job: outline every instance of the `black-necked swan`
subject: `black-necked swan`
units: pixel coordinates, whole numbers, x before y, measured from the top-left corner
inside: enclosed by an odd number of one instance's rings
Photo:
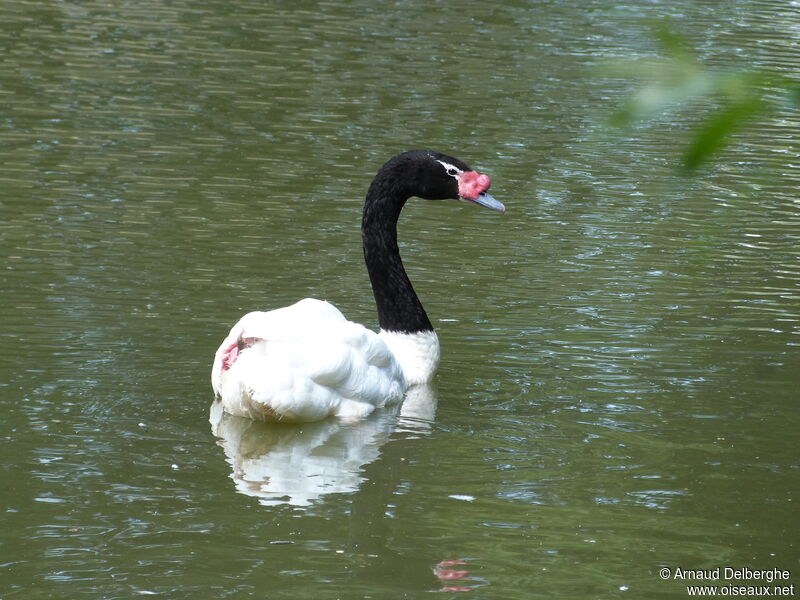
[[[252,419],[308,422],[334,415],[347,418],[367,416],[376,408],[400,402],[409,386],[430,382],[439,362],[439,341],[431,323],[404,269],[397,243],[397,221],[404,204],[413,195],[427,200],[460,199],[503,213],[505,207],[486,192],[491,178],[476,172],[458,159],[434,151],[416,150],[395,155],[378,171],[369,188],[363,208],[362,229],[364,256],[377,307],[380,329],[379,334],[348,320],[329,302],[306,298],[290,306],[266,312],[249,312],[236,323],[216,352],[212,373],[212,386],[225,411]]]

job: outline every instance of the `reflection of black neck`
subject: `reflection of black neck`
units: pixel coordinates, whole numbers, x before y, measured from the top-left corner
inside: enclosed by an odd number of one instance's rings
[[[397,243],[397,222],[403,206],[411,194],[404,190],[398,173],[390,169],[383,169],[377,175],[369,189],[365,202],[362,221],[362,235],[365,260],[377,307],[380,329],[387,331],[414,333],[434,330],[431,323],[404,269]]]

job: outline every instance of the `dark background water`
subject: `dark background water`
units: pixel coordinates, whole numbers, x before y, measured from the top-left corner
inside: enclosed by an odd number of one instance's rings
[[[634,87],[604,66],[660,53],[650,26],[666,17],[711,68],[760,68],[796,76],[800,7],[793,2],[554,2],[453,3],[3,2],[0,6],[0,169],[2,485],[3,511],[0,592],[3,598],[247,598],[419,598],[433,591],[476,598],[684,598],[684,582],[660,579],[659,569],[782,568],[798,573],[800,292],[797,113],[777,112],[748,127],[716,161],[692,179],[677,175],[676,163],[701,106],[668,113],[628,134],[606,130],[601,124]],[[462,204],[410,202],[399,231],[406,264],[442,340],[443,361],[432,395],[416,418],[381,415],[364,423],[269,428],[230,418],[208,425],[212,352],[235,320],[247,310],[278,307],[307,296],[329,299],[354,321],[374,324],[374,307],[362,262],[358,227],[362,198],[376,168],[397,151],[417,146],[450,152],[493,177],[493,194],[509,208],[502,217]]]

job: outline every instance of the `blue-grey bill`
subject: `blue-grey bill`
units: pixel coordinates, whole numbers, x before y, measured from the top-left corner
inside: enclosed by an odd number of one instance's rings
[[[480,206],[499,212],[505,212],[505,206],[489,194],[483,191],[476,199],[470,199],[461,197],[462,200],[480,205]]]

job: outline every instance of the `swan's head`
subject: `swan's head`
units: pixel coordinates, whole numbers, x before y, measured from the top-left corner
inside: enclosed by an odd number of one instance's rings
[[[387,166],[397,166],[411,195],[430,200],[457,199],[476,204],[495,211],[504,212],[505,208],[502,203],[494,199],[487,191],[492,183],[489,176],[475,171],[462,161],[452,156],[428,150],[405,152],[395,157]]]

